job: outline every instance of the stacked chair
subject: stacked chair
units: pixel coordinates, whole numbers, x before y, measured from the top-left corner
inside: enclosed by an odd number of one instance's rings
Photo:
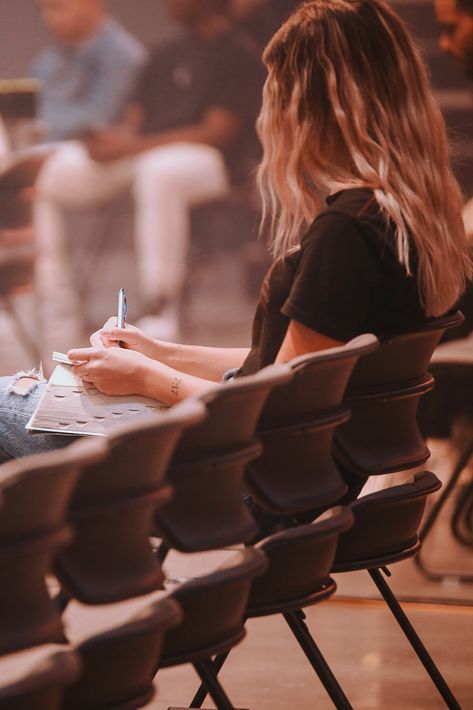
[[[331,574],[367,569],[450,709],[460,707],[385,581],[386,565],[413,556],[419,549],[418,530],[428,495],[441,486],[433,473],[416,473],[410,481],[362,498],[356,496],[369,476],[412,469],[424,463],[429,455],[415,422],[418,398],[434,384],[427,370],[429,358],[444,330],[460,322],[459,314],[431,321],[424,329],[379,342],[373,335],[361,336],[341,347],[301,356],[284,365],[273,365],[252,376],[210,387],[201,397],[188,399],[150,422],[117,429],[106,439],[82,440],[56,452],[23,459],[0,466],[0,570],[8,583],[0,585],[0,677],[0,710],[132,710],[146,704],[154,693],[153,679],[158,670],[191,662],[202,682],[191,707],[200,707],[209,693],[219,710],[235,710],[217,675],[230,650],[245,637],[245,619],[281,613],[336,707],[348,710],[352,706],[305,624],[304,609],[330,597],[337,588]],[[230,545],[238,547],[217,570],[194,579],[166,582],[161,565],[170,549],[186,554],[221,549]],[[53,601],[45,580],[53,571],[61,586],[61,595]],[[152,549],[151,534],[161,540],[157,551]]]
[[[194,424],[206,414],[200,402],[189,401],[147,424],[140,423],[117,430],[107,439],[82,440],[56,452],[22,459],[2,465],[0,481],[4,505],[0,512],[0,544],[3,576],[9,583],[2,585],[0,632],[3,644],[0,650],[5,669],[14,668],[16,674],[0,690],[0,708],[10,710],[16,707],[41,710],[110,708],[116,710],[141,707],[152,697],[155,668],[166,629],[182,620],[181,610],[174,600],[146,593],[161,588],[163,576],[151,549],[149,535],[154,508],[170,499],[170,486],[163,481],[166,466],[183,428]],[[60,608],[49,595],[44,578],[53,570],[64,586],[62,607],[72,597],[61,617]]]
[[[460,313],[433,320],[422,329],[382,341],[380,348],[359,362],[348,385],[345,400],[351,411],[351,418],[336,431],[335,457],[345,475],[352,483],[358,479],[363,483],[369,476],[404,471],[416,468],[427,460],[429,453],[417,424],[416,416],[420,397],[433,387],[434,381],[427,369],[433,351],[446,329],[457,326],[463,319]],[[449,708],[457,710],[460,706],[385,580],[390,574],[387,565],[415,556],[420,550],[419,530],[428,495],[438,490],[442,484],[432,472],[415,473],[407,482],[355,500],[350,506],[355,518],[353,529],[341,535],[332,571],[339,573],[366,569],[370,575],[420,660]]]
[[[67,522],[68,505],[82,468],[103,458],[107,450],[105,442],[97,440],[76,443],[64,450],[28,457],[3,464],[0,468],[1,505],[0,510],[0,642],[0,709],[5,710],[53,710],[60,708],[65,687],[77,679],[80,672],[80,659],[74,651],[60,645],[65,640],[61,613],[49,595],[46,578],[51,571],[54,556],[71,539],[71,530]]]
[[[261,411],[270,392],[291,378],[290,368],[283,365],[266,368],[256,375],[215,387],[201,397],[206,406],[207,416],[200,424],[184,433],[169,466],[167,477],[175,492],[173,502],[155,512],[156,534],[162,536],[165,542],[157,553],[162,560],[170,548],[183,553],[203,552],[251,541],[257,531],[257,526],[243,499],[245,469],[248,463],[261,454],[262,446],[255,438],[255,431]],[[266,570],[267,563],[263,552],[250,548],[234,552],[221,569],[178,586],[172,591],[172,597],[177,600],[183,611],[183,624],[167,632],[159,668],[192,663],[219,710],[232,710],[232,703],[216,676],[210,658],[215,654],[228,651],[244,638],[244,616],[252,581]]]
[[[197,401],[188,400],[162,416],[114,430],[107,438],[109,452],[105,459],[85,467],[75,489],[71,503],[69,517],[75,533],[73,541],[56,556],[54,570],[63,588],[62,599],[69,599],[63,615],[66,637],[80,656],[82,667],[81,677],[65,691],[64,710],[102,709],[125,710],[146,705],[154,694],[153,680],[165,633],[168,629],[181,621],[182,613],[177,603],[163,592],[163,573],[151,547],[150,533],[155,509],[165,504],[173,493],[164,478],[169,460],[184,428],[197,424],[205,415],[205,407]]]
[[[386,565],[415,555],[420,547],[418,531],[428,495],[442,485],[434,474],[427,472],[417,474],[407,483],[355,500],[369,476],[413,469],[425,462],[430,454],[417,427],[416,416],[419,398],[434,385],[427,368],[431,355],[445,330],[460,323],[463,317],[459,313],[433,320],[421,330],[381,341],[380,347],[367,336],[361,336],[345,346],[295,360],[290,364],[300,372],[301,385],[296,396],[297,379],[272,393],[262,414],[258,431],[265,445],[263,456],[248,467],[247,484],[258,505],[273,515],[272,523],[301,529],[300,521],[310,518],[337,501],[348,504],[355,524],[351,526],[345,509],[344,528],[338,530],[326,574],[367,569],[411,644],[450,709],[460,706],[383,578],[382,571],[389,575]],[[350,708],[349,702],[311,637],[300,609],[307,604],[304,597],[290,618],[284,611],[284,604],[269,606],[274,578],[265,590],[265,576],[254,583],[246,616],[282,611],[337,708]],[[343,375],[332,378],[322,369],[331,362],[334,369],[337,357],[353,348],[354,354]],[[309,392],[317,410],[296,413]],[[316,426],[317,415],[325,415],[325,443]],[[313,359],[312,388],[304,380],[304,370]],[[201,687],[193,700],[193,707],[201,705],[206,694]],[[223,655],[214,660],[217,671],[226,659]],[[304,565],[314,564],[314,560],[306,556]],[[333,395],[338,389],[338,401]],[[264,540],[258,545],[265,549]]]
[[[346,385],[359,358],[379,347],[375,336],[366,335],[355,339],[345,346],[296,358],[288,364],[292,377],[271,392],[262,410],[258,425],[258,434],[263,444],[262,454],[246,468],[246,485],[254,502],[253,508],[266,532],[269,526],[288,528],[270,534],[256,544],[254,548],[265,553],[269,563],[267,571],[254,581],[245,614],[246,618],[282,614],[334,703],[338,708],[351,708],[350,704],[306,626],[302,609],[327,599],[337,589],[330,572],[340,534],[351,527],[353,520],[351,512],[345,508],[328,509],[347,492],[347,487],[333,462],[332,451],[334,431],[350,414],[342,402]],[[315,522],[299,525],[295,515],[322,507],[328,511]],[[201,686],[192,702],[192,707],[200,707],[205,699],[205,689]],[[214,668],[219,671],[228,654],[221,654],[214,661]]]

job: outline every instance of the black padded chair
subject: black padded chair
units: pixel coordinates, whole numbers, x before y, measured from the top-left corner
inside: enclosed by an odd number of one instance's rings
[[[183,430],[201,421],[205,414],[205,407],[197,400],[189,399],[149,422],[138,422],[116,430],[107,439],[111,451],[106,459],[85,469],[78,482],[71,504],[69,518],[75,534],[72,543],[57,556],[55,563],[56,574],[67,596],[72,596],[86,604],[106,604],[145,594],[161,588],[164,577],[160,565],[153,552],[149,537],[156,508],[168,502],[171,496],[171,489],[164,479],[169,460]]]
[[[3,502],[0,512],[0,634],[0,654],[4,654],[34,645],[62,640],[62,624],[59,611],[50,597],[46,583],[46,576],[52,572],[53,560],[63,546],[70,541],[71,533],[67,523],[68,506],[82,468],[104,458],[107,452],[106,441],[97,439],[76,442],[65,448],[52,452],[25,457],[3,464],[0,468],[0,486]]]
[[[409,482],[382,490],[359,499],[350,506],[355,518],[355,524],[351,530],[341,535],[332,572],[337,573],[366,569],[370,575],[415,652],[429,674],[447,706],[452,710],[461,710],[459,704],[400,605],[384,578],[382,572],[390,576],[387,566],[399,561],[413,557],[419,552],[421,545],[417,534],[425,507],[427,496],[439,489],[442,483],[432,472],[417,473]]]
[[[332,459],[334,430],[350,415],[342,401],[346,385],[358,359],[378,347],[378,340],[372,335],[364,335],[341,347],[302,356],[288,363],[294,377],[272,391],[265,404],[258,426],[258,433],[264,444],[263,454],[247,467],[246,480],[249,491],[258,504],[271,518],[263,523],[270,531],[278,523],[297,525],[296,515],[302,512],[311,520],[314,509],[324,510],[346,493],[347,488]],[[329,578],[330,567],[334,557],[338,533],[351,525],[351,515],[343,510],[332,514],[330,519],[276,533],[260,543],[271,552],[268,574],[253,583],[262,594],[259,598],[252,593],[247,614],[254,616],[265,613],[284,613],[286,620],[337,707],[349,708],[350,704],[311,636],[304,622],[303,607],[324,599],[335,591],[335,585]],[[192,701],[192,707],[200,707],[206,696],[205,688],[201,687]],[[214,659],[214,668],[218,673],[226,658],[226,653]],[[282,584],[282,597],[277,595]],[[302,563],[294,568],[293,562]]]
[[[424,463],[430,455],[417,421],[419,398],[433,387],[434,381],[428,369],[432,353],[445,331],[458,325],[464,318],[459,312],[431,321],[419,331],[399,335],[382,341],[380,348],[358,363],[349,382],[344,400],[351,410],[351,418],[336,430],[334,456],[349,486],[354,509],[363,510],[363,499],[353,502],[369,476],[413,469]],[[363,563],[370,557],[374,567],[370,572],[384,598],[446,703],[450,708],[459,708],[458,703],[407,618],[381,573],[391,574],[384,563],[376,565],[376,541],[380,543],[380,558],[392,554],[395,546],[408,557],[417,553],[421,546],[412,551],[405,541],[406,529],[410,530],[412,543],[416,543],[426,496],[442,485],[432,473],[398,488],[395,495],[383,490],[370,498],[368,511],[378,522],[364,531],[368,546]],[[397,523],[388,524],[388,519],[376,513],[378,504],[382,512],[391,494],[397,496],[398,506]],[[406,517],[406,509],[420,508],[420,513],[413,522]],[[347,533],[345,545],[349,545],[351,533]],[[345,560],[341,556],[337,561],[342,565]],[[355,525],[353,535],[359,538]]]
[[[261,454],[261,445],[255,437],[255,431],[261,411],[270,392],[289,380],[293,374],[286,365],[275,365],[264,369],[255,375],[231,381],[213,388],[200,399],[206,405],[207,417],[198,425],[184,433],[172,458],[167,474],[167,479],[173,487],[175,494],[171,502],[157,511],[155,516],[156,534],[165,538],[165,545],[160,548],[160,556],[164,557],[169,547],[185,552],[203,551],[245,542],[251,539],[257,531],[257,526],[243,499],[245,469],[248,463]]]
[[[82,671],[80,678],[66,690],[61,710],[130,710],[147,705],[155,693],[154,678],[166,633],[182,621],[182,613],[178,604],[171,598],[155,598],[150,597],[111,605],[74,609],[72,604],[65,612],[66,631],[81,661]]]
[[[205,407],[197,400],[189,399],[150,421],[137,422],[115,430],[107,438],[110,453],[100,464],[87,467],[78,481],[71,505],[70,519],[75,535],[72,544],[58,555],[55,567],[58,578],[65,589],[67,600],[63,614],[66,640],[79,652],[83,662],[83,676],[66,695],[65,708],[72,710],[101,710],[105,707],[115,710],[129,710],[145,705],[154,694],[153,680],[165,631],[180,620],[179,607],[171,601],[161,603],[163,574],[149,541],[154,511],[170,499],[171,488],[165,481],[166,466],[184,429],[194,425],[205,416]]]
[[[79,656],[71,650],[48,644],[41,646],[7,655],[0,658],[0,710],[61,710],[65,688],[77,679],[81,671],[81,666]]]
[[[183,623],[170,631],[166,636],[159,668],[167,668],[191,662],[202,681],[206,693],[210,694],[218,710],[236,710],[219,682],[210,657],[217,653],[226,653],[245,637],[244,618],[252,581],[267,569],[267,561],[263,552],[248,548],[234,553],[221,568],[207,575],[190,580],[176,588],[172,593],[172,598],[176,600],[183,611],[184,616]]]
[[[345,477],[354,488],[354,499],[369,476],[408,470],[421,465],[431,456],[417,422],[417,413],[420,397],[433,388],[434,380],[428,369],[432,354],[445,331],[456,326],[463,321],[462,313],[456,313],[432,320],[419,330],[398,335],[382,340],[380,348],[359,361],[348,384],[344,401],[351,411],[351,418],[337,429],[335,440],[335,458]]]
[[[310,512],[314,509],[321,511],[340,500],[347,493],[347,486],[334,462],[332,452],[334,435],[338,427],[348,420],[350,413],[343,401],[346,386],[357,362],[377,349],[378,342],[374,335],[366,334],[354,339],[343,346],[297,357],[288,364],[293,374],[293,379],[271,393],[262,412],[257,431],[264,447],[262,455],[247,468],[246,477],[247,486],[256,503],[266,511],[281,516],[309,511],[308,521],[316,516]]]

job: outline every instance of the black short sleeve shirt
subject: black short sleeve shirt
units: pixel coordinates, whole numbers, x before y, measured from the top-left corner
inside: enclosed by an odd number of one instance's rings
[[[294,320],[326,336],[344,342],[364,332],[370,332],[380,336],[412,329],[426,321],[419,295],[415,249],[411,244],[411,275],[407,274],[397,257],[394,227],[382,212],[372,191],[368,189],[351,189],[342,191],[328,198],[327,204],[302,240],[299,248],[273,264],[264,281],[253,325],[252,349],[243,366],[242,374],[249,374],[274,361],[284,339],[290,320]]]
[[[256,45],[242,33],[232,30],[221,35],[205,40],[186,34],[161,45],[152,52],[150,59],[143,71],[134,96],[134,101],[141,105],[145,118],[143,133],[155,133],[200,122],[209,108],[221,108],[229,110],[240,119],[241,128],[236,145],[228,147],[224,155],[230,163],[243,148],[243,141],[255,151],[256,137],[254,126],[261,104],[261,93],[265,72]]]

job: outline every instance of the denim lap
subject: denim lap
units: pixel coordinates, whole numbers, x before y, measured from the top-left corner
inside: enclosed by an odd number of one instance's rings
[[[22,395],[11,390],[17,377],[8,377],[0,377],[0,463],[10,459],[52,450],[66,446],[74,441],[77,437],[28,432],[25,428],[46,388],[47,382],[43,379],[39,380],[29,393]]]

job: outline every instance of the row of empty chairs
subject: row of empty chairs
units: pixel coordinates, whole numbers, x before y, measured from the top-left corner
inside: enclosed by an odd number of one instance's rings
[[[414,469],[430,455],[415,423],[418,398],[434,384],[427,370],[430,357],[444,330],[460,322],[460,314],[431,322],[424,330],[380,342],[372,335],[361,336],[342,347],[300,357],[286,364],[269,366],[257,374],[212,387],[202,397],[188,399],[150,423],[119,428],[108,439],[82,439],[61,450],[9,462],[0,466],[0,678],[0,710],[63,708],[125,710],[144,706],[154,695],[153,681],[159,669],[191,662],[202,682],[190,706],[200,707],[208,692],[219,710],[234,708],[217,675],[230,650],[244,638],[246,618],[281,613],[337,708],[353,707],[306,625],[303,609],[326,599],[337,590],[330,573],[367,569],[449,708],[460,706],[385,581],[386,565],[416,554],[420,545],[417,534],[427,497],[441,485],[434,473],[417,473],[406,483],[358,499],[358,493],[370,475]],[[168,551],[199,552],[240,545],[221,568],[197,578],[172,584],[165,580],[162,563]],[[60,584],[60,594],[51,593],[54,579]],[[152,535],[162,541],[155,551]]]

